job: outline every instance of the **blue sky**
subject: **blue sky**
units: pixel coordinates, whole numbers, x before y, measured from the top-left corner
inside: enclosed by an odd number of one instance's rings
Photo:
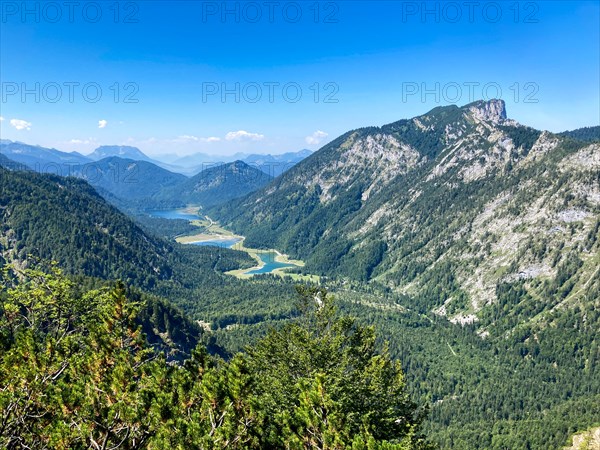
[[[357,2],[196,2],[192,1],[82,2],[70,8],[62,2],[0,2],[0,76],[2,83],[0,137],[85,153],[102,144],[131,144],[150,154],[193,153],[229,154],[239,152],[279,153],[307,148],[314,150],[351,128],[383,124],[422,114],[436,106],[502,95],[510,117],[530,126],[555,131],[600,124],[600,1],[478,2]]]

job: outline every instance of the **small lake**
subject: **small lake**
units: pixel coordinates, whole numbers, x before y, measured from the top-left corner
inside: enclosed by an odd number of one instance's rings
[[[255,275],[272,273],[274,270],[289,267],[296,267],[296,264],[277,262],[275,259],[277,252],[267,252],[265,253],[256,253],[263,263],[263,267],[245,272],[248,275]],[[148,211],[148,214],[153,217],[168,219],[181,219],[191,221],[201,219],[197,213],[191,213],[189,208],[179,208],[181,209],[161,210],[156,210]],[[214,246],[222,248],[233,248],[244,239],[240,237],[236,237],[222,236],[224,237],[194,242],[186,242],[190,245],[207,246]]]
[[[261,259],[264,264],[262,268],[246,272],[246,274],[250,275],[271,273],[273,270],[286,267],[295,267],[294,264],[278,262],[275,259],[276,254],[271,252],[267,253],[258,253],[259,258]]]
[[[197,220],[201,218],[197,215],[199,214],[194,214],[189,212],[185,209],[178,209],[174,210],[163,210],[149,211],[149,214],[153,217],[169,219],[176,219],[193,220]]]
[[[208,240],[196,242],[189,243],[193,245],[204,246],[215,246],[223,248],[231,248],[242,240],[241,238],[232,238],[230,239],[220,239]]]

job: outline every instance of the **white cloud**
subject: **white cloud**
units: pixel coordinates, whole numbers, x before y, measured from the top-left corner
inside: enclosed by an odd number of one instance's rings
[[[71,144],[80,145],[86,145],[95,144],[98,142],[93,138],[89,138],[87,139],[72,139],[67,143]]]
[[[312,145],[319,145],[324,139],[328,137],[328,133],[324,132],[320,130],[318,130],[311,134],[313,135],[306,136],[305,140],[307,144]]]
[[[190,142],[198,142],[200,139],[198,137],[191,135],[180,135],[182,136],[178,136],[177,141]]]
[[[236,141],[247,140],[258,141],[263,140],[265,136],[261,134],[253,133],[248,132],[243,130],[232,132],[228,132],[224,138],[228,141],[238,140]]]
[[[5,120],[4,117],[0,116],[0,122],[4,121]]]
[[[217,142],[221,140],[219,137],[199,137],[191,135],[182,135],[177,137],[174,141],[174,142],[179,143],[202,142],[210,143],[213,142]]]
[[[24,130],[22,129],[30,130],[32,125],[31,123],[24,120],[16,119],[11,119],[10,122],[11,126],[12,126],[18,130]]]
[[[108,123],[106,120],[99,120],[98,124],[98,128],[102,129],[106,127]]]

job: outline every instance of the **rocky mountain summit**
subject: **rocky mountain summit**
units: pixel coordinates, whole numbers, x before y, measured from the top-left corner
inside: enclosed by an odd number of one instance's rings
[[[507,119],[506,106],[504,100],[498,99],[494,99],[489,101],[478,101],[471,105],[469,109],[473,116],[479,120],[493,122],[491,123],[500,124]]]

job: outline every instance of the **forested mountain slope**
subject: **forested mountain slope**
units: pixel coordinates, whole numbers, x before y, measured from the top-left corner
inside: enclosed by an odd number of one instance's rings
[[[156,197],[158,200],[176,205],[196,204],[208,207],[244,196],[259,189],[269,183],[273,177],[241,161],[232,162],[204,168],[201,172],[170,189],[166,189]]]
[[[138,320],[150,343],[176,358],[190,353],[200,341],[203,330],[169,302],[157,295],[181,288],[192,278],[195,283],[219,284],[224,276],[219,273],[240,267],[249,267],[255,262],[244,254],[223,248],[216,254],[208,248],[179,249],[178,245],[146,233],[129,218],[108,203],[84,180],[40,174],[30,171],[9,171],[0,167],[0,266],[9,263],[19,268],[34,264],[46,265],[50,261],[55,261],[66,273],[76,277],[81,286],[95,286],[121,280],[126,283],[129,297],[143,303]],[[139,289],[156,294],[152,295],[143,294]]]
[[[359,129],[344,134],[256,193],[212,209],[211,214],[247,237],[246,245],[278,248],[307,261],[306,272],[325,274],[338,280],[344,298],[347,284],[380,287],[390,301],[359,299],[359,315],[376,324],[389,340],[393,354],[402,360],[417,392],[433,398],[431,429],[442,448],[541,449],[561,447],[569,434],[595,424],[600,416],[597,376],[600,292],[600,145],[529,128],[507,118],[502,100],[436,108],[423,116],[378,127]]]
[[[6,156],[4,154],[0,153],[0,167],[4,168],[8,170],[28,170],[28,167],[26,165],[12,160]]]
[[[67,273],[109,280],[121,280],[129,285],[152,291],[167,286],[186,286],[193,277],[193,283],[207,283],[222,284],[222,278],[218,273],[244,266],[251,267],[255,261],[244,253],[222,248],[217,252],[210,248],[180,245],[145,232],[130,218],[108,203],[86,182],[77,178],[40,174],[30,171],[10,171],[0,168],[0,262],[20,264],[31,256],[39,259],[56,261]]]
[[[506,290],[522,289],[532,297],[552,297],[552,305],[543,305],[542,310],[599,291],[598,246],[600,203],[600,143],[589,144],[529,128],[507,118],[504,101],[474,102],[461,108],[453,106],[435,108],[427,114],[380,127],[359,129],[342,135],[258,192],[213,210],[215,216],[247,236],[247,245],[278,248],[306,261],[306,270],[323,274],[347,276],[361,281],[376,280],[397,291],[412,296],[423,311],[434,311],[464,324],[494,313],[484,307],[506,302]]]
[[[167,279],[173,274],[166,257],[171,249],[165,241],[147,236],[128,218],[104,201],[89,184],[81,180],[27,172],[7,171],[1,168],[0,185],[0,207],[2,222],[0,247],[3,260],[9,262],[23,260],[30,254],[41,258],[55,260],[68,272],[108,279],[118,279],[141,286],[152,286],[157,279]]]
[[[156,205],[152,198],[167,189],[185,182],[188,178],[183,175],[171,172],[158,166],[151,162],[111,156],[95,162],[74,173],[74,175],[84,179],[97,188],[103,196],[106,191],[125,204],[143,208],[146,207],[151,208]],[[111,197],[106,198],[111,202]]]
[[[226,271],[254,266],[256,262],[244,252],[207,247],[187,246],[167,241],[145,232],[131,219],[105,201],[88,183],[79,179],[40,174],[30,171],[10,171],[0,168],[0,264],[9,263],[25,268],[29,262],[54,260],[69,275],[110,281],[121,280],[134,289],[140,289],[153,294],[148,303],[152,307],[144,322],[175,336],[181,333],[182,337],[170,339],[187,352],[193,347],[188,338],[197,325],[182,317],[171,304],[179,306],[197,318],[212,320],[207,311],[230,322],[242,316],[251,321],[288,315],[294,290],[291,284],[267,280],[245,283],[224,275]],[[249,319],[248,313],[236,304],[241,298],[252,299],[252,312],[257,318]],[[273,307],[275,297],[280,300],[278,308]],[[194,314],[198,310],[203,311],[202,315]]]
[[[600,142],[600,126],[594,126],[592,127],[585,127],[560,133],[558,133],[562,136],[569,137],[575,139],[587,142]]]
[[[155,450],[221,448],[240,449],[290,448],[298,450],[332,444],[337,448],[384,450],[434,450],[419,434],[424,414],[409,398],[400,366],[385,353],[378,355],[373,330],[358,325],[350,318],[337,318],[324,291],[302,290],[307,307],[303,319],[271,333],[245,355],[238,355],[228,363],[209,356],[203,347],[198,347],[183,365],[169,364],[148,346],[133,318],[139,314],[139,304],[119,285],[109,289],[82,290],[56,270],[48,274],[38,270],[16,270],[0,271],[0,409],[2,424],[0,431],[0,447],[9,449],[82,448],[147,449]],[[314,299],[319,293],[322,308],[316,309]]]

